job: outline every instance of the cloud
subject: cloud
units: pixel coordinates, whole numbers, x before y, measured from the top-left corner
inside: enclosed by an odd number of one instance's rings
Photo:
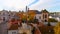
[[[36,0],[0,0],[0,6],[1,4],[0,8],[3,9],[1,8],[5,9],[9,10],[7,9],[11,10],[12,8],[12,10],[17,9],[23,9],[27,6],[25,5],[28,5],[32,2]]]
[[[60,5],[60,0],[44,0],[46,1],[42,0],[41,1],[34,5],[30,6],[30,9],[37,10],[48,9],[48,11],[52,11],[55,7],[58,9],[58,8]],[[54,8],[52,8],[53,6]],[[51,8],[52,10],[50,10]],[[60,9],[60,8],[59,7],[59,9]],[[56,10],[56,9],[55,9],[55,10]]]
[[[26,6],[27,5],[30,9],[37,10],[35,9],[39,10],[46,9],[51,10],[48,8],[54,9],[51,7],[56,7],[56,5],[58,5],[60,6],[59,3],[60,5],[60,0],[0,0],[0,9],[13,10],[24,10]],[[59,6],[57,6],[57,7],[58,7]],[[60,8],[59,7],[59,9],[60,9]]]
[[[30,9],[40,9],[41,7],[41,9],[46,7],[48,6],[46,6],[49,1],[52,1],[50,0],[40,0],[39,2],[31,6],[30,5]]]
[[[36,0],[34,1],[27,6],[30,6],[40,1],[41,0]]]

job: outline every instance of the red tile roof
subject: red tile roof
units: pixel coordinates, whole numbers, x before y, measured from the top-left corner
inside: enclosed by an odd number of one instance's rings
[[[12,24],[8,30],[17,30],[18,28],[18,24]]]

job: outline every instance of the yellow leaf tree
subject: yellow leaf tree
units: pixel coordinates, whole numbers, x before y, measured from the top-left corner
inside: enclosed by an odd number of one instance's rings
[[[30,20],[31,18],[31,20],[35,18],[33,17],[37,14],[33,11],[29,11],[28,13],[29,17]]]
[[[60,22],[58,22],[56,26],[54,28],[55,34],[60,34]]]

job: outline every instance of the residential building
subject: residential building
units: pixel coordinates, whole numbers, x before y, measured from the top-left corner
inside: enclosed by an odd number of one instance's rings
[[[27,18],[27,20],[31,20],[31,19],[33,20],[33,19],[35,19],[35,18],[38,19],[39,22],[48,22],[48,18],[49,18],[49,12],[45,9],[41,11],[38,11],[38,10],[31,10],[28,7],[26,7],[26,12],[23,12],[23,11],[19,13],[18,13],[18,16],[22,19],[24,17],[24,18],[26,17]],[[26,16],[24,17],[24,16]]]
[[[18,34],[18,24],[13,24],[9,27],[8,32],[8,34]]]
[[[0,13],[0,23],[4,21],[8,20],[8,11],[4,10],[3,9]]]
[[[33,13],[33,18],[39,19],[37,20],[40,22],[48,22],[49,14],[49,13],[46,9],[41,11],[35,10],[30,10],[27,12],[31,11],[30,12],[32,11]],[[35,13],[35,14],[34,15],[34,13]]]
[[[32,34],[32,32],[31,32],[33,28],[34,27],[30,27],[32,26],[25,24],[27,23],[20,23],[23,25],[20,27],[18,27],[18,33],[21,34],[25,33],[26,34]]]
[[[0,23],[4,21],[7,21],[12,18],[18,18],[16,15],[17,12],[7,11],[8,10],[3,10],[1,11],[0,12]]]

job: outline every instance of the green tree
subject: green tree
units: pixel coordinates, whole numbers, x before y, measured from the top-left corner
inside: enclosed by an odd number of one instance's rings
[[[58,21],[52,18],[50,18],[49,17],[48,22],[58,22]]]

